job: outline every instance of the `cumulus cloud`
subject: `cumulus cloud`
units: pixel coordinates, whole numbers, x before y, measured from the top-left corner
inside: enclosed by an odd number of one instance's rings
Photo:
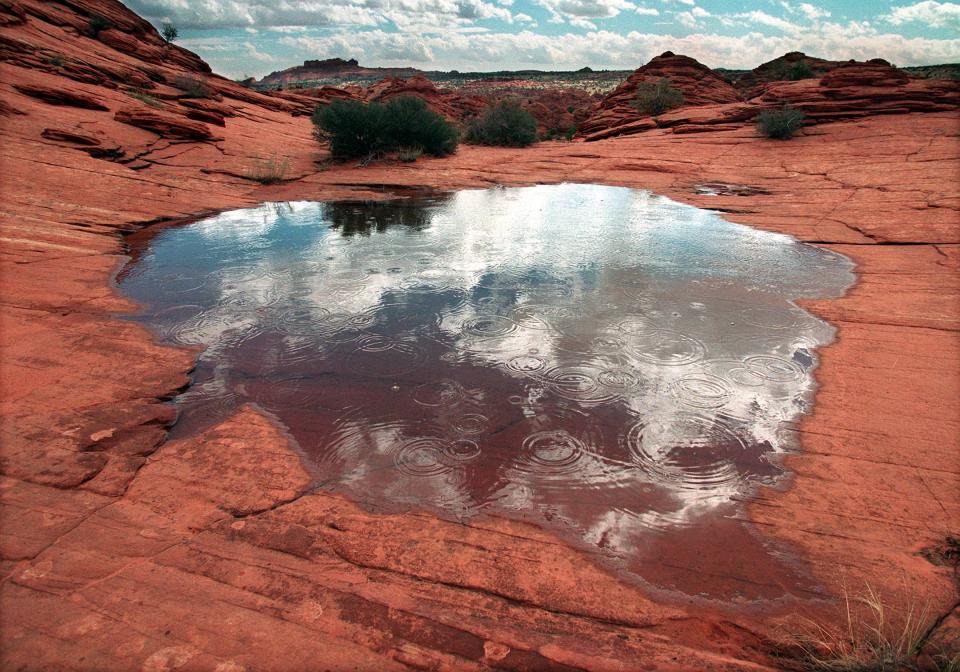
[[[639,10],[630,0],[534,0],[535,4],[545,9],[550,14],[550,23],[568,23],[572,26],[592,30],[596,28],[592,20],[616,17],[622,11]]]
[[[856,59],[863,60],[880,56],[898,63],[948,62],[960,60],[960,39],[907,38],[896,34],[881,34],[861,24],[826,24],[818,30],[804,32],[799,35],[766,35],[756,32],[735,36],[697,33],[682,37],[636,32],[621,34],[604,30],[551,36],[525,31],[514,33],[449,34],[426,36],[401,35],[377,30],[318,37],[284,37],[283,43],[309,58],[339,55],[385,65],[398,65],[418,59],[422,63],[427,53],[432,55],[434,67],[481,70],[516,67],[538,67],[548,69],[574,69],[584,66],[633,69],[666,50],[689,55],[712,67],[750,68],[789,51],[797,50],[836,60]]]
[[[651,16],[659,16],[660,12],[655,8],[650,8],[638,6],[635,10],[638,14],[642,15]]]
[[[182,29],[197,29],[299,26],[343,26],[374,27],[390,21],[402,30],[412,30],[428,26],[436,28],[460,25],[486,19],[497,19],[511,24],[514,18],[510,10],[501,4],[494,4],[485,0],[308,0],[297,2],[289,0],[207,0],[200,2],[187,2],[183,0],[126,0],[126,4],[139,14],[155,22],[171,20]],[[627,0],[605,0],[623,3]]]
[[[774,28],[786,32],[791,33],[803,30],[801,26],[786,20],[782,18],[773,16],[765,12],[758,10],[735,14],[734,17],[744,20],[749,23],[761,25]]]
[[[890,13],[881,18],[894,25],[899,25],[911,23],[922,23],[935,28],[949,28],[960,29],[960,4],[949,2],[938,2],[934,0],[924,0],[911,5],[893,7]]]

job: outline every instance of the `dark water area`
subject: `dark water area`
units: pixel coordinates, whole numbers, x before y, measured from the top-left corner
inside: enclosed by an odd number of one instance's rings
[[[844,257],[779,235],[726,222],[716,213],[680,204],[645,191],[590,185],[560,185],[458,192],[444,196],[373,203],[274,202],[131,238],[132,259],[117,280],[125,293],[145,305],[141,319],[166,343],[204,346],[191,386],[176,401],[182,412],[172,436],[191,435],[253,401],[276,416],[297,440],[319,487],[345,494],[375,511],[425,509],[462,522],[484,515],[503,516],[542,525],[628,575],[665,590],[736,601],[816,593],[784,549],[770,546],[745,523],[742,504],[756,489],[784,482],[780,456],[796,448],[794,423],[811,408],[817,347],[832,340],[835,329],[792,303],[798,298],[840,296],[853,281],[852,263]]]

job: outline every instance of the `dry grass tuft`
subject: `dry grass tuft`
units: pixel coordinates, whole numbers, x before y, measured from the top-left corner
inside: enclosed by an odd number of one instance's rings
[[[809,618],[800,618],[798,626],[789,632],[782,643],[782,648],[790,650],[806,669],[827,672],[897,672],[929,669],[929,663],[933,663],[934,669],[946,672],[960,672],[960,659],[954,654],[940,651],[926,656],[927,664],[921,666],[918,657],[939,622],[931,616],[929,603],[919,607],[916,603],[906,604],[906,611],[892,611],[878,592],[868,584],[861,593],[853,594],[844,586],[843,593],[843,617],[841,626],[828,626]]]

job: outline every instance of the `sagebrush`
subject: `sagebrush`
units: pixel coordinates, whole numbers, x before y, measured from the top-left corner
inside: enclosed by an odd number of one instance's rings
[[[372,159],[385,153],[413,147],[431,156],[446,156],[456,151],[458,140],[457,129],[440,115],[429,108],[423,100],[412,96],[401,96],[382,103],[363,103],[358,101],[338,100],[316,109],[312,117],[316,138],[329,143],[331,155],[337,159],[363,158]]]
[[[791,138],[803,125],[805,118],[803,111],[786,106],[777,110],[768,110],[760,113],[756,120],[759,131],[768,138],[785,140]]]
[[[508,100],[499,102],[485,110],[479,117],[468,124],[464,138],[466,143],[492,146],[525,147],[538,141],[537,122],[531,113],[521,107],[517,102]]]
[[[671,79],[664,77],[655,82],[641,82],[636,88],[636,106],[642,113],[653,116],[659,115],[682,104],[684,100],[683,92],[673,87]]]

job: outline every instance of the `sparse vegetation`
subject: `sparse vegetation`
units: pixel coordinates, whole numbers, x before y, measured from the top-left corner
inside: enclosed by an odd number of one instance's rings
[[[786,71],[786,79],[794,81],[811,78],[815,76],[815,73],[805,61],[797,61]]]
[[[285,157],[281,158],[274,154],[267,158],[256,157],[252,166],[248,173],[248,178],[262,184],[275,184],[285,180],[289,169],[289,159]]]
[[[44,60],[45,63],[51,65],[55,67],[59,67],[63,66],[66,62],[65,57],[61,54],[55,54],[49,57]]]
[[[861,594],[852,595],[844,588],[842,627],[834,628],[809,619],[801,619],[798,628],[787,636],[783,643],[784,649],[799,659],[805,669],[826,672],[897,672],[928,669],[920,666],[917,658],[927,643],[938,621],[930,615],[928,606],[918,607],[913,603],[906,606],[905,612],[892,613],[878,592],[868,585]],[[960,659],[955,652],[934,651],[930,657],[936,665],[935,669],[954,672],[960,668]]]
[[[130,89],[125,92],[133,98],[139,100],[147,105],[155,108],[159,108],[163,107],[163,103],[156,97],[140,89]]]
[[[178,31],[176,27],[171,23],[168,22],[163,24],[161,30],[161,34],[166,41],[166,42],[171,43],[175,41],[178,37]]]
[[[99,14],[92,14],[89,16],[88,25],[93,36],[98,36],[100,32],[112,28],[113,26],[112,22],[108,19]]]
[[[175,80],[175,86],[183,91],[186,98],[211,98],[213,93],[206,81],[202,78],[188,75],[178,75]]]
[[[787,106],[777,110],[768,110],[760,113],[757,118],[757,125],[760,132],[768,138],[785,140],[791,138],[795,132],[802,127],[805,117],[803,111]]]
[[[423,153],[422,148],[418,147],[399,148],[397,155],[398,160],[405,163],[415,162]]]
[[[553,128],[549,129],[541,136],[540,140],[560,140],[571,141],[575,135],[577,130],[576,126],[565,129],[559,128]]]
[[[338,100],[326,106],[318,107],[313,116],[316,138],[329,143],[332,156],[337,159],[363,158],[371,160],[385,153],[413,147],[420,148],[421,152],[435,156],[444,156],[455,152],[458,139],[457,129],[440,115],[429,108],[423,100],[412,96],[400,96],[383,104]]]
[[[659,115],[682,104],[684,100],[683,93],[672,86],[670,78],[662,77],[656,83],[642,82],[637,86],[636,95],[636,106],[642,113],[654,116]]]
[[[537,123],[533,115],[514,101],[505,100],[489,107],[476,119],[467,125],[465,141],[471,144],[514,147],[525,147],[537,142]]]

